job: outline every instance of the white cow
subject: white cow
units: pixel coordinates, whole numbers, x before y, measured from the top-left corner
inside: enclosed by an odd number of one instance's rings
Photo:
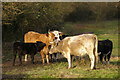
[[[98,55],[97,50],[98,40],[96,35],[94,34],[84,34],[80,35],[74,36],[64,38],[64,39],[57,43],[57,44],[53,42],[51,42],[52,45],[50,50],[49,52],[50,54],[54,53],[61,52],[66,59],[67,57],[68,63],[69,66],[67,67],[70,68],[72,67],[71,59],[71,55],[80,56],[82,56],[86,54],[90,56],[89,57],[91,61],[91,69],[95,69],[96,67],[96,59],[98,59]]]

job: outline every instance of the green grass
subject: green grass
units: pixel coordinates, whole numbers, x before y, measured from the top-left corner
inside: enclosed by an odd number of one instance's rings
[[[92,23],[94,22],[82,23],[79,22],[75,23],[67,23],[64,25],[65,27],[62,31],[67,34],[73,35],[76,34],[87,32],[93,32],[97,35],[99,40],[109,39],[113,41],[113,48],[112,57],[110,61],[111,63],[107,65],[101,64],[97,64],[97,69],[95,70],[91,70],[90,68],[90,64],[89,60],[88,60],[84,62],[75,61],[73,62],[73,66],[77,66],[76,67],[69,69],[67,69],[68,63],[66,62],[58,62],[42,65],[43,64],[39,63],[40,59],[39,61],[40,58],[37,60],[38,61],[36,64],[32,64],[29,62],[25,63],[24,61],[22,66],[15,65],[17,66],[12,66],[12,43],[6,44],[4,44],[3,49],[3,53],[2,57],[3,63],[3,73],[2,73],[4,78],[40,78],[52,78],[50,79],[57,78],[80,78],[85,79],[90,78],[88,79],[93,80],[97,78],[102,79],[104,78],[110,78],[110,80],[114,78],[116,80],[119,78],[120,80],[120,76],[118,72],[120,69],[119,70],[120,64],[120,58],[118,58],[118,56],[120,57],[120,55],[118,51],[120,48],[118,45],[118,22],[117,20],[113,20],[111,21],[105,21]],[[37,56],[40,57],[38,55],[34,56],[37,57]],[[18,61],[15,63],[19,63]],[[35,59],[35,61],[36,61],[36,57]]]
[[[73,23],[69,23],[69,22],[64,25],[64,29],[62,31],[68,34],[77,34],[87,32],[94,32],[96,34],[118,34],[118,20],[111,20],[113,21],[108,21],[94,22],[88,22],[80,23],[82,22]]]

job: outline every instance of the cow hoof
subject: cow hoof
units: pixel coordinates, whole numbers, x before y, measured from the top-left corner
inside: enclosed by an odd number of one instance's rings
[[[110,64],[110,62],[107,62],[107,64]]]
[[[90,69],[92,70],[96,70],[95,66],[94,68]]]
[[[49,64],[51,63],[46,63]]]
[[[67,69],[70,69],[74,67],[72,67],[67,67]]]
[[[26,59],[23,61],[27,62],[29,60]]]
[[[106,65],[107,63],[108,62],[104,62],[102,63]]]

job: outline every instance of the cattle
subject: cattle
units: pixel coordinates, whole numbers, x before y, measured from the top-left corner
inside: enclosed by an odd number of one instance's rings
[[[72,65],[71,60],[71,55],[78,56],[83,56],[87,54],[89,57],[91,61],[91,69],[95,69],[96,67],[96,61],[98,58],[97,48],[98,42],[97,36],[94,34],[81,34],[83,35],[79,35],[68,37],[65,38],[56,44],[53,42],[51,42],[52,45],[49,52],[51,54],[59,52],[61,52],[64,57],[67,58],[68,64],[68,68],[69,68],[73,67],[70,65]]]
[[[111,56],[113,45],[112,41],[108,39],[104,40],[99,40],[98,43],[98,53],[100,62],[103,63],[103,57],[105,61],[106,64],[107,62],[109,64],[109,61]],[[107,61],[106,60],[107,57]]]
[[[45,61],[45,55],[46,57],[47,62],[49,65],[49,51],[48,46],[51,44],[49,42],[53,41],[55,38],[54,34],[50,32],[49,32],[45,34],[41,34],[37,32],[30,31],[28,32],[24,35],[24,42],[27,43],[33,43],[37,41],[40,41],[46,44],[46,46],[42,49],[40,53],[42,57],[42,62],[44,65]],[[25,57],[25,61],[27,61],[27,57]]]
[[[44,47],[45,45],[46,47],[46,44],[41,42],[31,43],[15,42],[13,45],[13,52],[14,50],[13,56],[14,54],[13,63],[13,67],[15,64],[16,55],[18,54],[20,63],[21,66],[22,62],[22,56],[26,54],[32,55],[31,56],[31,61],[34,65],[34,56],[36,53],[41,51]]]
[[[49,48],[48,48],[50,44],[51,40],[52,41],[58,42],[59,40],[59,35],[63,33],[58,31],[54,30],[56,31],[51,31],[45,34],[41,34],[36,32],[30,31],[24,35],[24,41],[25,43],[32,42],[40,41],[46,44],[46,45],[43,49],[42,51],[41,49],[41,53],[40,51],[42,58],[42,62],[44,65],[45,61],[44,58],[45,60],[45,56],[46,54],[46,58],[48,65],[49,63]],[[25,61],[27,61],[27,57],[26,56]]]

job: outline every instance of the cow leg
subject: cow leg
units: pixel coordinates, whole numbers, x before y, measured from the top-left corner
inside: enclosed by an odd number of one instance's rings
[[[57,61],[58,57],[57,59],[57,53],[54,53],[55,61],[56,63]]]
[[[41,52],[42,62],[44,65],[45,61],[45,57],[44,53]]]
[[[90,54],[92,55],[89,55],[91,63],[91,69],[95,69],[96,67],[96,60],[94,59],[96,59],[94,54]]]
[[[15,52],[13,58],[13,67],[15,64],[16,56],[17,52]]]
[[[53,53],[55,54],[50,54],[50,58],[53,63],[55,61],[56,63],[57,59],[57,53]],[[51,56],[55,55],[54,56],[54,57]]]
[[[106,63],[106,54],[104,57],[105,65]]]
[[[75,61],[75,56],[71,55],[71,62]]]
[[[51,62],[54,62],[53,56],[55,53],[54,54],[50,54],[50,58]]]
[[[47,64],[49,64],[49,55],[46,55]]]
[[[108,65],[110,60],[111,55],[111,51],[107,56],[108,62],[107,61]]]
[[[33,65],[34,63],[34,55],[31,55],[31,61]]]
[[[26,53],[25,56],[25,62],[29,60],[26,59],[28,59],[28,55]]]
[[[67,58],[68,64],[68,68],[69,70],[72,66],[70,53],[67,53]]]
[[[22,55],[19,55],[19,59],[20,63],[19,65],[23,64],[22,63]]]
[[[101,54],[100,56],[99,54],[100,62],[103,63],[103,55]]]

